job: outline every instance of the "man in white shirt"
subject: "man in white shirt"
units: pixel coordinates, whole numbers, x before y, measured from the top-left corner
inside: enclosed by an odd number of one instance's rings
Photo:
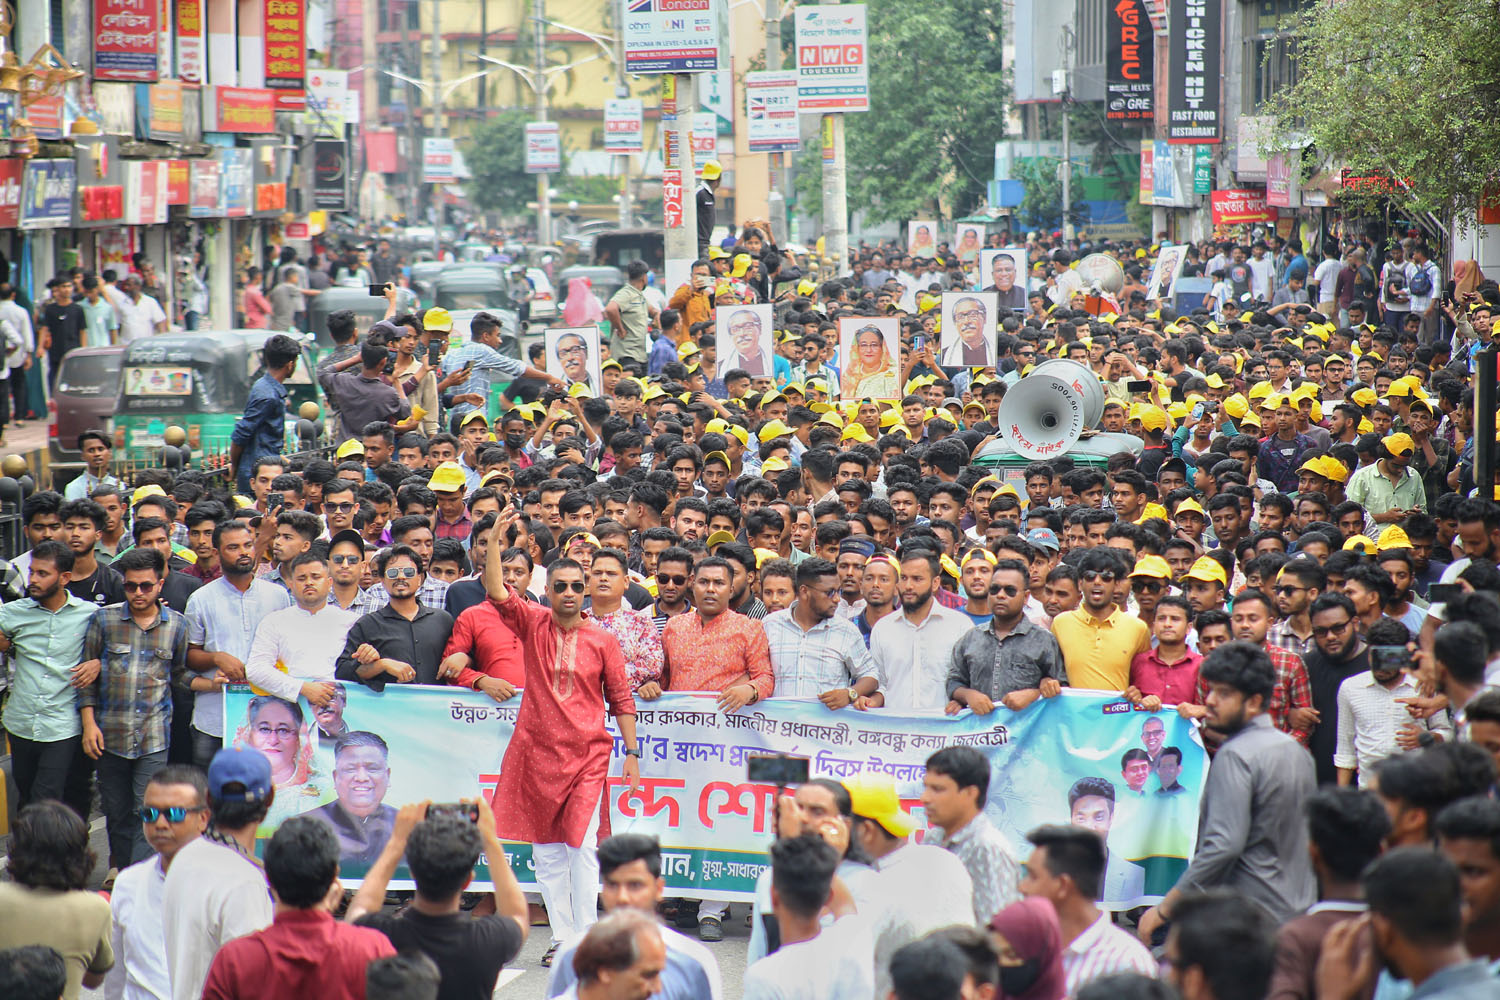
[[[159,302],[151,296],[143,294],[141,279],[132,273],[121,282],[124,293],[115,303],[119,318],[119,333],[120,343],[127,344],[136,339],[158,333],[166,333],[168,328],[166,316]]]
[[[1385,618],[1371,626],[1366,638],[1371,669],[1344,679],[1337,691],[1337,739],[1334,756],[1338,785],[1367,785],[1378,762],[1403,750],[1417,748],[1422,732],[1431,733],[1433,739],[1452,739],[1452,728],[1445,710],[1416,723],[1403,702],[1422,694],[1405,670],[1412,662],[1404,640],[1410,633],[1399,620]]]
[[[872,628],[870,646],[886,707],[898,711],[944,708],[947,702],[946,675],[955,643],[974,626],[964,613],[941,605],[935,597],[940,585],[940,567],[937,552],[926,548],[903,549],[900,581],[901,613],[886,615]]]
[[[1076,996],[1081,987],[1107,974],[1133,971],[1154,978],[1158,971],[1154,957],[1138,940],[1112,924],[1109,915],[1096,905],[1105,865],[1104,840],[1094,831],[1078,826],[1039,826],[1027,835],[1034,848],[1023,871],[1020,889],[1028,897],[1041,897],[1051,901],[1057,914],[1064,946],[1062,960],[1068,996]]]
[[[840,853],[817,832],[806,832],[799,836],[779,839],[772,847],[772,905],[780,933],[780,949],[751,965],[744,976],[744,1000],[865,1000],[874,994],[873,949],[869,923],[857,912],[847,887],[836,876]],[[833,925],[824,928],[820,918],[825,908],[835,917]],[[831,818],[823,822],[841,825],[843,820]]]
[[[863,773],[843,782],[851,797],[851,809],[854,819],[851,840],[860,844],[878,872],[868,887],[876,901],[868,915],[873,925],[876,979],[874,997],[886,997],[890,990],[889,959],[902,946],[940,928],[955,925],[973,925],[974,884],[962,861],[948,850],[929,844],[913,844],[908,840],[918,823],[901,807],[892,777],[883,774]]]
[[[1273,280],[1275,265],[1274,259],[1267,255],[1268,245],[1262,240],[1256,240],[1251,246],[1251,257],[1246,263],[1251,272],[1251,291],[1255,299],[1269,303],[1273,294]]]
[[[244,746],[221,749],[208,768],[208,803],[213,827],[178,851],[167,872],[162,899],[163,929],[172,1000],[200,1000],[212,960],[223,943],[268,927],[273,919],[272,900],[262,871],[254,855],[255,830],[270,809],[274,792],[270,763],[259,751]]]
[[[117,961],[105,978],[103,989],[106,1000],[157,1000],[172,995],[163,930],[163,901],[167,871],[178,852],[201,835],[208,825],[207,785],[201,770],[185,765],[171,763],[155,773],[144,790],[142,816],[145,838],[157,854],[119,872],[109,899],[113,921],[111,944]]]
[[[325,557],[306,551],[290,563],[291,587],[296,604],[266,616],[257,626],[244,669],[250,684],[291,703],[302,697],[320,708],[333,698],[336,661],[343,650],[347,634],[360,615],[328,602],[332,580]]]

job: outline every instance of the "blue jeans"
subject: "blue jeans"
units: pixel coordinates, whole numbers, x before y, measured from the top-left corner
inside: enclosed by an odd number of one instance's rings
[[[149,856],[150,852],[145,839],[143,825],[136,812],[142,805],[146,784],[167,763],[167,750],[162,750],[131,759],[105,751],[96,763],[101,808],[105,818],[109,852],[109,867],[122,869]]]

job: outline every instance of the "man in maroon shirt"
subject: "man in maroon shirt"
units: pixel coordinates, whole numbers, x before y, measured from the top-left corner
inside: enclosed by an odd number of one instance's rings
[[[204,987],[203,1000],[255,1000],[262,997],[315,997],[319,1000],[364,1000],[366,965],[372,960],[396,953],[389,939],[379,931],[334,921],[331,910],[341,901],[342,892],[333,892],[339,871],[340,848],[331,826],[311,816],[301,815],[284,821],[266,846],[264,864],[276,906],[272,926],[226,943],[215,956]]]

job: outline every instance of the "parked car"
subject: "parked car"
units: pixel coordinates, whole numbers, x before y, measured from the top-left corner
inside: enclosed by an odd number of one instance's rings
[[[48,403],[48,441],[49,463],[59,487],[84,469],[81,451],[77,447],[77,436],[85,430],[100,429],[109,434],[116,403],[124,345],[75,348],[63,357],[55,389]]]
[[[538,267],[527,267],[526,275],[533,287],[533,297],[531,303],[530,317],[532,321],[550,324],[558,318],[560,306],[556,290],[545,271]]]

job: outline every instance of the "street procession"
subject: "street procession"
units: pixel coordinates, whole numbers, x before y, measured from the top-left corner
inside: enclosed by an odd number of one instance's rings
[[[1493,5],[1416,10],[1395,2],[672,0],[16,0],[0,9],[0,991],[9,1000],[1500,1000],[1500,165]]]

